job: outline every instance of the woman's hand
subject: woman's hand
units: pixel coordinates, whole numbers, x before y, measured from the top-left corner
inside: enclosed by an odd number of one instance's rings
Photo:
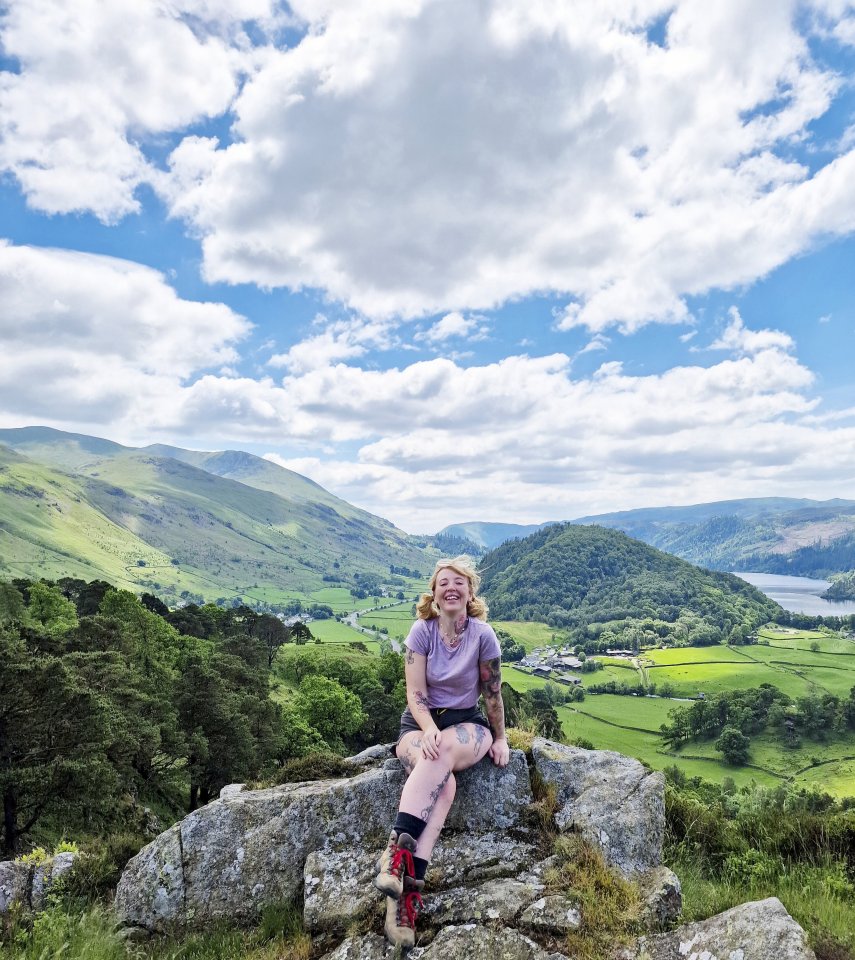
[[[505,737],[494,738],[493,743],[488,751],[495,765],[499,767],[504,767],[508,765],[510,752],[508,743]]]
[[[435,724],[432,724],[427,730],[423,731],[422,742],[422,754],[424,758],[434,760],[439,757],[441,741],[441,732]]]

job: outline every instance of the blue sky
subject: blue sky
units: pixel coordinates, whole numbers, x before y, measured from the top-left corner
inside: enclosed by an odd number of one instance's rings
[[[0,426],[44,424],[137,444],[168,442],[206,450],[237,446],[271,458],[413,532],[432,532],[455,520],[538,522],[618,509],[752,496],[852,497],[855,489],[855,394],[850,373],[855,317],[855,6],[846,2],[573,2],[412,0],[276,3],[271,0],[176,0],[168,6],[113,0],[109,4],[11,1],[0,21],[0,342]]]

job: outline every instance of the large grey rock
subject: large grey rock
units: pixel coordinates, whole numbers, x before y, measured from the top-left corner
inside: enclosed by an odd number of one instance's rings
[[[323,960],[391,960],[396,957],[396,948],[387,942],[385,938],[376,934],[367,934],[362,936],[349,937],[330,953],[326,954]]]
[[[332,852],[328,851],[314,851],[309,853],[304,866],[304,924],[310,932],[345,932],[351,924],[369,912],[373,904],[379,900],[380,894],[373,888],[372,881],[376,873],[377,850],[366,850],[357,848]]]
[[[514,836],[504,831],[491,831],[483,834],[462,833],[458,834],[444,833],[434,849],[428,874],[428,888],[434,890],[504,878],[517,878],[527,873],[533,868],[537,855],[537,847],[522,836]]]
[[[29,905],[29,898],[31,867],[27,864],[16,861],[1,861],[0,866],[0,915],[6,914],[15,904],[20,904],[26,909]]]
[[[529,928],[533,930],[561,934],[580,927],[582,922],[579,904],[570,898],[558,894],[539,898],[528,907],[522,914],[519,921],[521,926]]]
[[[597,751],[562,745],[542,738],[535,738],[532,749],[536,769],[545,783],[556,785],[558,806],[554,821],[562,832],[574,830],[602,849],[607,862],[629,877],[661,864],[664,829],[664,778],[661,773],[650,773],[638,761],[610,751]]]
[[[804,931],[791,917],[778,899],[774,898],[743,904],[709,919],[681,927],[671,932],[641,939],[636,956],[637,960],[816,960],[813,951],[808,947]]]
[[[355,755],[346,758],[346,762],[350,763],[356,766],[367,766],[373,764],[379,763],[384,760],[392,758],[394,754],[393,744],[377,744],[367,748]]]
[[[204,926],[221,918],[250,923],[267,904],[292,901],[304,883],[304,866],[309,853],[361,849],[376,851],[386,836],[399,801],[404,775],[397,759],[351,778],[284,785],[264,790],[229,794],[196,811],[144,848],[126,867],[117,890],[115,905],[122,922],[159,932],[186,925]],[[507,769],[499,770],[488,759],[458,776],[458,792],[446,828],[474,832],[514,826],[532,796],[524,753],[514,751]]]
[[[517,930],[509,928],[495,929],[473,924],[457,926],[446,926],[428,947],[415,949],[409,952],[409,960],[568,960],[563,954],[548,952]]]
[[[667,867],[661,865],[637,877],[642,897],[642,922],[646,929],[653,931],[663,930],[677,920],[682,910],[682,897],[680,879]]]
[[[373,845],[310,852],[306,860],[304,870],[304,925],[312,932],[346,932],[351,924],[370,912],[380,899],[372,884],[381,843]],[[503,878],[523,879],[520,889],[540,879],[534,874],[536,849],[531,843],[497,832],[485,834],[444,834],[435,848],[428,875],[428,893],[424,899],[432,907],[430,914],[438,916],[448,910],[449,899],[440,892],[449,888],[472,887],[489,880],[499,884],[493,889],[502,889]],[[481,908],[477,888],[464,893],[460,908],[442,922],[462,922],[479,917]],[[503,910],[502,917],[514,916],[530,898],[523,891],[520,906],[511,912]]]
[[[17,904],[26,911],[38,912],[44,909],[47,896],[56,881],[71,869],[78,855],[71,852],[64,852],[53,856],[39,864],[33,865],[17,861],[8,861],[0,862],[0,917]]]
[[[425,908],[422,914],[420,926],[435,928],[452,924],[465,924],[472,921],[511,924],[522,911],[541,895],[543,888],[518,880],[505,878],[473,886],[464,886],[425,895]]]
[[[184,915],[184,880],[181,841],[181,824],[175,824],[139,852],[127,865],[118,885],[115,900],[116,909],[124,924],[154,931],[166,931]]]

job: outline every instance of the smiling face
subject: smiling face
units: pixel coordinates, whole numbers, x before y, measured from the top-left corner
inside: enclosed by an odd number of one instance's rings
[[[469,580],[465,575],[457,572],[451,568],[442,568],[437,572],[435,581],[434,592],[435,601],[441,613],[453,617],[466,613],[467,604],[471,597]]]

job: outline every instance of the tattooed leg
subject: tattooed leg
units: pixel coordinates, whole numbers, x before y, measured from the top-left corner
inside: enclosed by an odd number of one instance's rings
[[[427,821],[427,826],[418,841],[416,855],[428,860],[434,845],[439,836],[455,796],[456,788],[454,772],[470,767],[484,756],[492,743],[492,737],[486,728],[467,723],[456,726],[463,730],[467,739],[459,739],[459,731],[449,728],[442,732],[440,755],[436,760],[425,759],[419,751],[419,757],[403,788],[399,809]],[[402,757],[419,735],[415,732],[405,735],[398,747],[398,756]]]
[[[430,794],[427,806],[422,810],[420,815],[423,820],[429,821],[432,814],[437,803],[438,798],[443,791],[451,776],[451,771],[448,770],[441,781],[433,788]]]
[[[470,743],[470,735],[465,726],[461,724],[457,724],[454,727],[455,734],[458,742],[463,745]]]

